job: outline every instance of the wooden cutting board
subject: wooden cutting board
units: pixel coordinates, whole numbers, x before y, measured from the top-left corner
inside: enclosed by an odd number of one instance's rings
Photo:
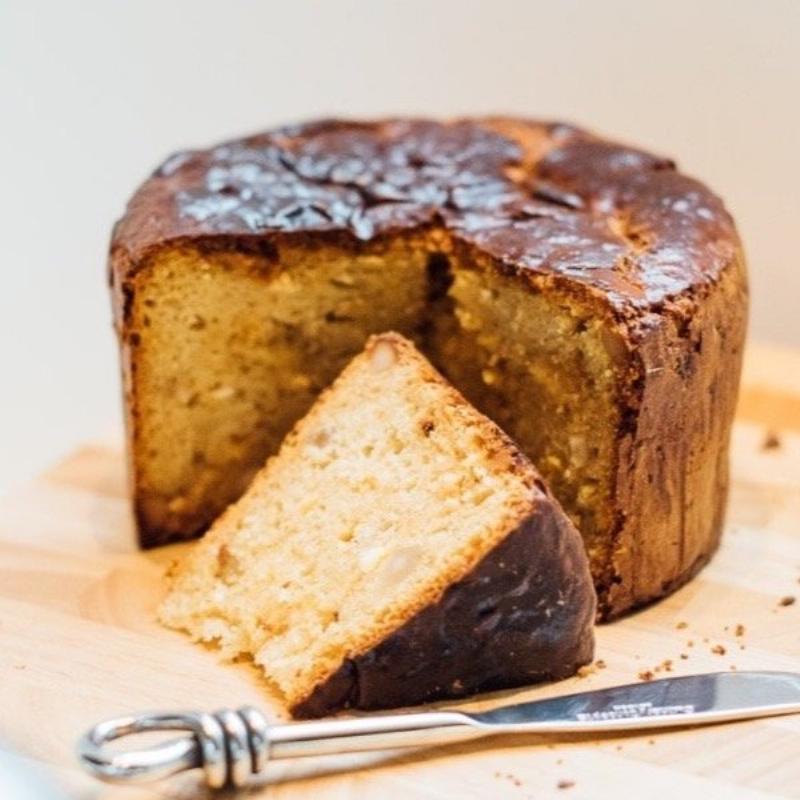
[[[0,741],[39,766],[46,765],[73,797],[118,800],[205,797],[197,773],[150,786],[133,788],[108,787],[80,773],[73,754],[76,736],[101,718],[144,709],[203,708],[259,704],[277,721],[283,714],[249,667],[220,665],[216,656],[157,626],[153,613],[162,591],[162,572],[179,548],[137,553],[126,503],[122,455],[116,445],[85,445],[30,484],[9,496],[0,509]],[[597,657],[606,664],[588,675],[557,684],[487,696],[462,706],[476,707],[631,682],[648,672],[661,676],[734,669],[800,670],[800,353],[753,348],[749,351],[733,449],[733,490],[724,545],[709,567],[690,585],[654,607],[598,629]],[[800,715],[658,734],[555,738],[513,737],[417,751],[378,753],[272,763],[265,786],[246,797],[383,798],[667,798],[800,797]]]

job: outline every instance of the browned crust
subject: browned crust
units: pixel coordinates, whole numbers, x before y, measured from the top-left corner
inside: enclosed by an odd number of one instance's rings
[[[603,140],[571,126],[507,118],[438,122],[426,120],[386,120],[375,122],[326,121],[277,130],[221,145],[211,150],[178,154],[168,159],[134,195],[113,233],[111,267],[114,282],[124,283],[159,245],[180,240],[211,244],[220,237],[253,247],[275,248],[290,235],[299,243],[320,241],[352,246],[426,226],[444,228],[456,239],[472,242],[498,260],[536,273],[562,275],[597,289],[617,307],[648,308],[717,277],[734,257],[738,240],[731,220],[718,198],[701,184],[675,171],[672,161]]]
[[[363,123],[329,120],[262,134],[212,150],[174,156],[139,189],[113,234],[110,271],[125,379],[132,482],[142,545],[151,546],[175,538],[176,531],[160,530],[142,509],[136,474],[135,334],[128,319],[136,276],[161,249],[175,244],[246,251],[273,262],[287,243],[368,250],[393,237],[415,237],[433,252],[457,252],[544,288],[550,284],[590,305],[623,335],[630,369],[617,397],[625,421],[619,433],[613,563],[597,578],[601,617],[609,618],[661,596],[687,580],[715,550],[722,528],[728,480],[727,453],[746,325],[747,291],[741,248],[732,220],[717,197],[703,185],[677,172],[671,161],[604,140],[569,126],[506,118],[445,122],[393,120]],[[286,205],[276,205],[263,178],[274,173],[286,180]],[[393,163],[400,160],[406,173],[392,175]],[[191,536],[203,527],[202,521],[182,532]]]
[[[718,547],[724,524],[729,484],[729,442],[737,398],[747,320],[747,286],[743,257],[740,253],[719,281],[676,303],[661,314],[651,314],[632,352],[634,375],[626,401],[627,424],[620,432],[617,456],[616,498],[618,522],[611,578],[607,585],[598,585],[601,616],[608,619],[662,597],[683,585],[705,565]]]
[[[581,538],[552,499],[534,498],[530,515],[461,580],[449,587],[438,601],[426,607],[370,651],[345,661],[339,670],[290,710],[296,718],[320,717],[344,708],[372,709],[410,705],[448,697],[460,697],[478,692],[566,678],[593,658],[595,599]]]

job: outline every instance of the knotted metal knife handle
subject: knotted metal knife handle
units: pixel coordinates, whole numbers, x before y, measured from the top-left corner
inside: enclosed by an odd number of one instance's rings
[[[82,737],[78,745],[79,757],[85,767],[97,777],[107,781],[125,783],[154,781],[186,770],[202,767],[208,785],[213,789],[228,786],[243,787],[250,776],[262,772],[269,758],[269,726],[263,714],[251,706],[234,710],[221,710],[214,713],[195,712],[185,713],[159,713],[125,716],[99,723]],[[120,737],[152,731],[185,731],[193,735],[171,740],[151,747],[119,752],[110,751],[105,745]]]
[[[95,725],[79,741],[78,754],[83,766],[95,776],[105,781],[123,783],[154,781],[190,769],[203,768],[208,786],[213,788],[245,786],[250,776],[263,772],[269,760],[446,743],[484,736],[493,731],[462,713],[447,711],[374,716],[269,725],[264,715],[251,706],[236,711],[224,710],[213,713],[149,713],[112,719]],[[154,731],[185,731],[190,735],[147,748],[115,752],[106,746],[114,740],[129,735]]]

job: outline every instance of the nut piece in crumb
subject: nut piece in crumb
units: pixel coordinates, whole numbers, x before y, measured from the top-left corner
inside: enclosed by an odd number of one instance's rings
[[[777,432],[771,430],[767,430],[762,441],[761,449],[767,451],[779,449],[781,446],[781,440]]]
[[[717,644],[711,647],[711,652],[716,655],[720,655],[721,656],[726,654],[726,649],[722,644]]]
[[[789,595],[782,597],[779,601],[778,605],[782,607],[787,607],[795,604],[796,600],[796,596]]]
[[[389,342],[381,339],[372,349],[370,356],[370,364],[374,372],[381,372],[392,366],[396,360],[396,352],[394,346]]]
[[[652,681],[655,676],[652,670],[643,670],[638,673],[639,679],[643,681]]]

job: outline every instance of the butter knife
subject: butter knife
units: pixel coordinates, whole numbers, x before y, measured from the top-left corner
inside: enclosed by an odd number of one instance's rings
[[[446,711],[382,715],[271,725],[260,711],[251,707],[213,712],[152,713],[124,716],[98,723],[82,737],[77,748],[80,761],[89,772],[104,781],[126,783],[156,780],[187,770],[202,768],[209,787],[243,787],[252,775],[262,774],[269,760],[374,750],[437,745],[502,734],[582,734],[699,725],[800,712],[800,674],[752,671],[676,677],[503,706],[482,712]],[[149,731],[183,731],[189,734],[148,748],[124,751],[107,749],[106,744],[121,737]]]

